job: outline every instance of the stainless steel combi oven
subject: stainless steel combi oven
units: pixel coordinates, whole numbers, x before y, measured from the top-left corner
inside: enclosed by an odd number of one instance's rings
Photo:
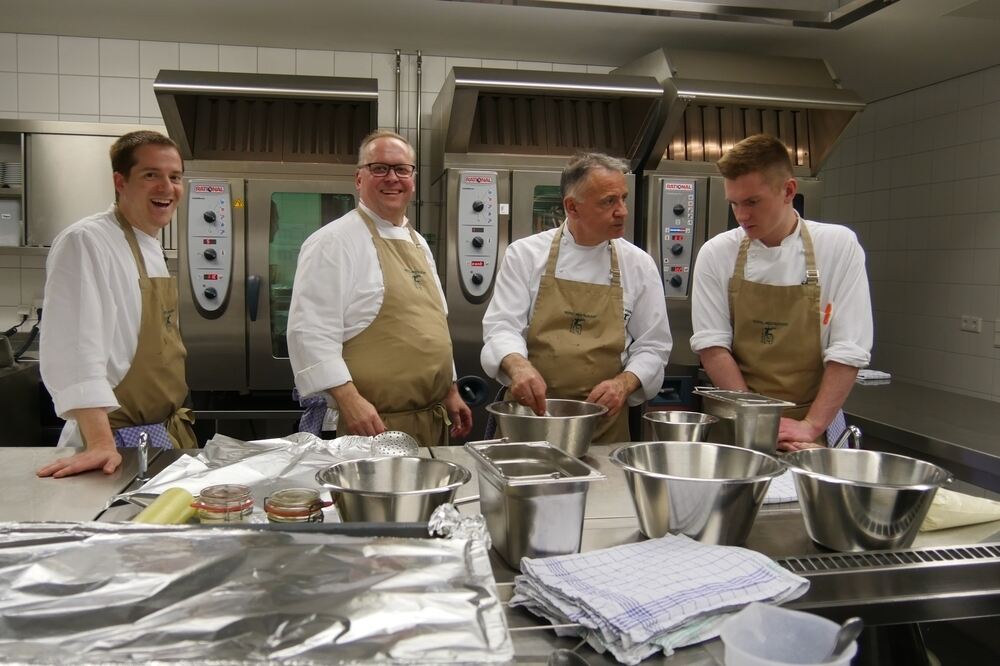
[[[353,209],[357,203],[354,181],[358,144],[377,126],[377,80],[340,78],[162,71],[153,85],[170,135],[179,143],[186,165],[186,195],[178,210],[180,328],[188,351],[187,378],[191,391],[224,392],[290,391],[294,385],[285,336],[290,299],[300,246],[313,231]]]
[[[647,77],[484,69],[457,67],[450,72],[433,108],[432,149],[433,198],[439,202],[436,259],[446,297],[460,393],[474,409],[474,429],[469,438],[480,439],[487,416],[483,407],[495,397],[500,385],[485,377],[479,360],[483,343],[482,322],[505,249],[513,241],[559,225],[564,219],[559,183],[562,169],[572,154],[590,149],[619,157],[634,168],[663,92],[655,80]],[[626,237],[633,241],[637,215],[630,205]],[[628,175],[629,190],[635,192],[635,177]]]

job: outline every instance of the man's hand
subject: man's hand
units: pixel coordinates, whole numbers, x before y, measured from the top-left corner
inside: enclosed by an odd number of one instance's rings
[[[452,424],[449,433],[452,437],[463,437],[470,432],[473,424],[471,410],[458,393],[457,385],[454,382],[443,400],[444,405]]]
[[[331,388],[329,392],[337,403],[339,414],[338,430],[346,431],[337,435],[348,434],[374,436],[386,431],[385,425],[373,405],[358,392],[353,382],[348,382],[340,386]]]
[[[122,458],[116,447],[106,409],[96,407],[71,410],[67,415],[68,418],[76,421],[82,438],[86,445],[86,449],[71,456],[59,459],[38,470],[36,474],[40,477],[60,478],[92,470],[100,469],[106,474],[111,474],[121,465]]]
[[[807,419],[799,420],[788,418],[781,418],[779,426],[778,439],[778,451],[791,451],[812,447],[804,445],[814,442],[824,431],[816,426]]]
[[[536,415],[544,415],[546,411],[546,396],[547,386],[541,375],[533,365],[525,358],[518,354],[510,354],[502,360],[501,368],[511,379],[510,390],[513,398],[519,403],[532,409]]]
[[[121,464],[122,458],[116,447],[112,443],[111,447],[105,446],[90,447],[69,457],[61,458],[37,470],[37,476],[58,478],[73,475],[92,470],[100,469],[106,474],[112,474]]]
[[[608,408],[607,417],[613,417],[617,415],[630,395],[641,386],[641,382],[633,373],[626,371],[613,378],[603,381],[593,388],[585,401],[599,404]]]

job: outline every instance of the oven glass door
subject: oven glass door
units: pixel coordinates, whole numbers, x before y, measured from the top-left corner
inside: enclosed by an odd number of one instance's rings
[[[286,335],[288,313],[299,251],[306,238],[321,227],[356,208],[356,195],[352,179],[340,179],[332,181],[249,181],[248,186],[248,276],[258,278],[260,287],[256,302],[256,317],[254,317],[253,294],[248,294],[249,382],[251,389],[292,389],[293,377],[289,362]]]

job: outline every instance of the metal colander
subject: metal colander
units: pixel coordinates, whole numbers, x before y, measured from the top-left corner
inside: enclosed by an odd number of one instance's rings
[[[386,431],[371,438],[371,451],[374,456],[414,456],[418,454],[420,444],[417,440],[405,432],[397,431]]]

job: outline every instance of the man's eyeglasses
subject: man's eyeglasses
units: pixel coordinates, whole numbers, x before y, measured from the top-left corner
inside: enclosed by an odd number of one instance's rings
[[[361,166],[368,169],[371,174],[376,177],[386,177],[391,169],[398,178],[409,178],[413,176],[416,170],[415,165],[407,164],[399,164],[391,165],[383,163],[368,163]]]

